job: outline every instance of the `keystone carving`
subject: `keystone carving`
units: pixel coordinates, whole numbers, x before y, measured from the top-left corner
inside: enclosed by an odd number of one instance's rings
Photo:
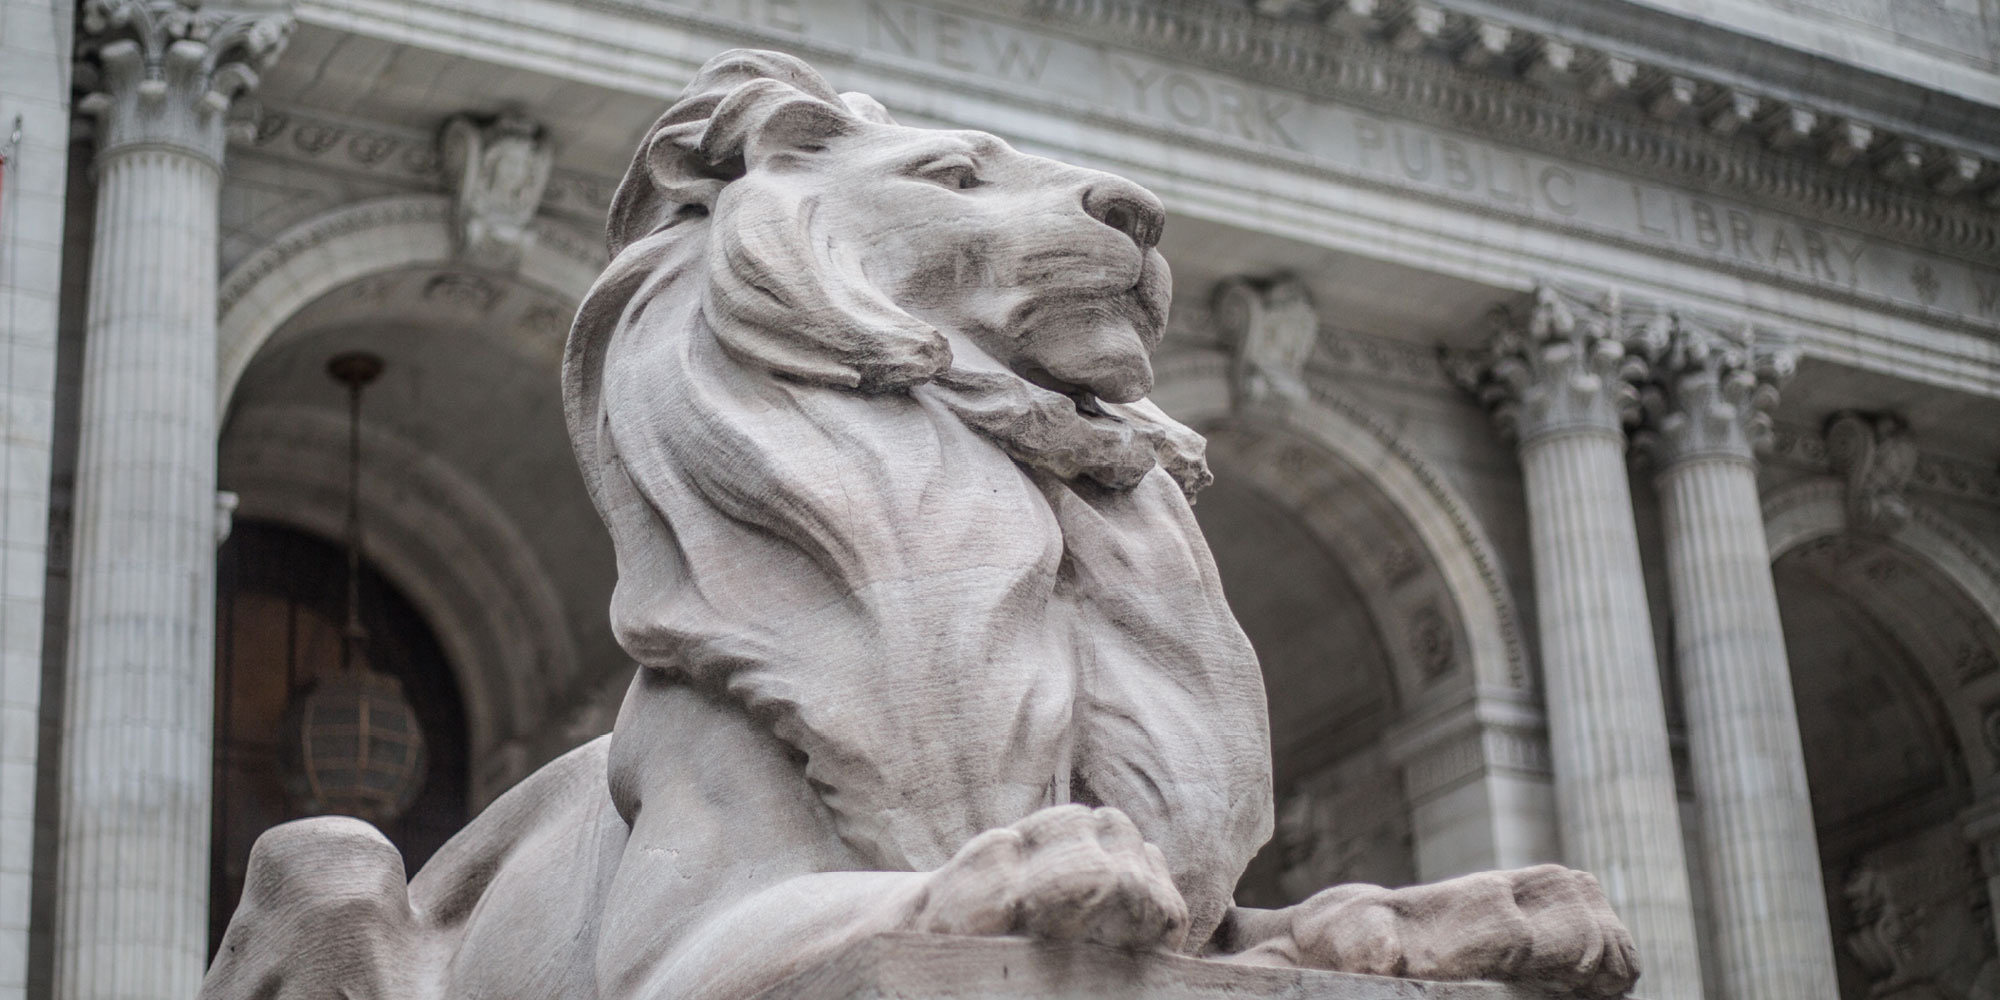
[[[1266,283],[1238,276],[1219,283],[1214,293],[1212,311],[1223,338],[1234,354],[1231,371],[1233,399],[1238,407],[1254,403],[1303,400],[1308,396],[1302,373],[1318,341],[1318,319],[1306,288],[1296,278],[1282,277]]]
[[[1881,534],[1893,533],[1909,520],[1911,509],[1904,492],[1917,464],[1918,452],[1907,436],[1907,426],[1900,418],[1890,415],[1843,411],[1829,419],[1824,432],[1828,458],[1832,471],[1846,479],[1846,508],[1850,529]]]
[[[454,231],[458,256],[469,264],[500,270],[514,270],[535,239],[532,224],[549,180],[554,154],[543,126],[518,115],[504,114],[484,121],[464,114],[448,120],[440,134],[439,150],[447,181],[454,187]]]
[[[289,0],[202,5],[191,0],[85,0],[80,11],[78,86],[87,92],[76,107],[98,120],[100,156],[133,145],[168,145],[221,164],[225,140],[224,117],[235,98],[256,87],[261,72],[282,52],[293,26]]]

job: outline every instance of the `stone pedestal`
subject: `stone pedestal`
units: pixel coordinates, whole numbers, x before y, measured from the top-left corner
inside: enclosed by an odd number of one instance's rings
[[[75,559],[62,763],[55,993],[62,998],[193,996],[206,963],[213,661],[213,571],[217,524],[214,403],[218,194],[226,112],[233,96],[256,80],[252,66],[276,54],[289,21],[159,0],[92,0],[82,7],[82,25],[97,90],[79,106],[99,117],[98,203],[88,301],[75,514]]]
[[[1549,996],[1523,988],[1483,982],[1440,983],[1328,972],[1253,967],[1176,955],[1128,952],[1102,946],[1049,944],[1021,938],[976,938],[921,934],[886,934],[865,939],[763,991],[758,1000],[1131,1000],[1550,1000]]]
[[[1684,691],[1688,739],[1704,864],[1714,913],[1717,972],[1725,1000],[1835,996],[1838,992],[1802,746],[1756,479],[1752,444],[1769,429],[1765,410],[1776,402],[1776,383],[1791,367],[1783,355],[1753,364],[1748,347],[1711,327],[1673,315],[1652,324],[1647,338],[1656,382],[1648,392],[1653,424],[1647,437],[1662,470],[1659,474],[1679,676]]]
[[[1699,959],[1659,674],[1626,472],[1623,421],[1638,403],[1633,383],[1644,363],[1626,354],[1618,337],[1616,302],[1596,302],[1544,287],[1527,313],[1501,316],[1482,390],[1504,430],[1517,438],[1525,480],[1552,759],[1565,862],[1595,874],[1636,941],[1644,974],[1639,988],[1664,1000],[1690,1000],[1701,995]]]

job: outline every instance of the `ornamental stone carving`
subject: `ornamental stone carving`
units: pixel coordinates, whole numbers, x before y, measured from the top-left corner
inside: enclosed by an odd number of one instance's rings
[[[256,86],[259,73],[282,51],[293,25],[289,0],[207,5],[189,0],[86,0],[81,9],[78,84],[88,91],[77,108],[98,118],[100,156],[134,146],[163,145],[200,155],[219,168],[226,139],[223,119],[235,98]]]
[[[1309,395],[1302,375],[1318,341],[1318,318],[1306,287],[1296,279],[1288,276],[1265,282],[1237,276],[1219,283],[1213,295],[1212,312],[1224,342],[1233,351],[1232,388],[1237,406],[1260,402],[1301,401]]]
[[[1676,311],[1661,311],[1632,325],[1629,337],[1632,352],[1648,360],[1649,377],[1640,389],[1648,426],[1635,437],[1635,444],[1654,453],[1663,466],[1703,457],[1723,457],[1749,461],[1772,443],[1771,411],[1775,408],[1780,388],[1797,367],[1797,352],[1792,347],[1758,343],[1756,332],[1746,326],[1736,330]]]
[[[1912,510],[1904,493],[1918,465],[1918,453],[1908,434],[1906,423],[1894,415],[1842,411],[1828,420],[1824,433],[1827,457],[1831,471],[1845,480],[1845,499],[1850,529],[1881,534],[1893,533],[1908,521]]]
[[[1126,180],[1021,153],[982,133],[900,127],[872,98],[835,92],[803,62],[777,53],[733,51],[712,59],[643,140],[608,220],[612,262],[579,309],[564,361],[564,394],[573,442],[621,566],[610,619],[640,668],[612,731],[527,778],[477,817],[413,879],[382,834],[359,820],[324,818],[276,826],[253,849],[245,894],[205,984],[206,1000],[517,995],[616,1000],[749,998],[881,934],[1034,937],[1057,954],[1107,945],[1162,976],[1191,954],[1215,977],[1250,963],[1449,979],[1511,979],[1561,997],[1613,998],[1637,978],[1633,945],[1592,876],[1552,865],[1402,889],[1340,885],[1280,911],[1235,907],[1232,889],[1274,826],[1266,702],[1254,653],[1231,616],[1188,501],[1208,480],[1201,439],[1146,401],[1171,289],[1157,245],[1166,217],[1156,197]]]
[[[1493,330],[1483,355],[1453,360],[1455,375],[1491,409],[1502,434],[1526,443],[1543,436],[1574,432],[1617,433],[1640,412],[1636,383],[1646,372],[1644,360],[1627,352],[1619,331],[1619,304],[1615,293],[1592,295],[1545,284],[1537,287],[1527,307],[1498,307],[1489,318]]]
[[[1863,857],[1842,885],[1852,921],[1842,944],[1867,979],[1869,996],[1881,1000],[1930,1000],[1945,997],[1973,1000],[2000,1000],[2000,968],[1984,891],[1966,892],[1966,887],[1977,882],[1978,865],[1949,828],[1936,828]]]
[[[454,190],[454,231],[458,255],[469,264],[501,270],[514,270],[534,238],[532,224],[550,177],[554,152],[543,127],[511,112],[484,121],[468,116],[453,117],[442,129],[439,141],[439,156],[448,182]]]

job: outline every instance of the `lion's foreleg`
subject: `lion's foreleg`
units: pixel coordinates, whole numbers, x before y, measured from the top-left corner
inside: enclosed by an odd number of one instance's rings
[[[1273,911],[1233,908],[1211,941],[1210,955],[1247,964],[1291,966],[1438,980],[1491,979],[1521,983],[1579,998],[1621,997],[1637,978],[1638,966],[1630,936],[1610,908],[1593,876],[1554,864],[1531,868],[1479,873],[1437,883],[1394,889],[1362,884],[1337,885],[1291,907]]]

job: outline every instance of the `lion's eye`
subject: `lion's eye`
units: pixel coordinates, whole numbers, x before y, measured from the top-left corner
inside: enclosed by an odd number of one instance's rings
[[[976,164],[967,156],[951,156],[923,163],[915,172],[919,177],[937,184],[959,190],[965,190],[980,186],[983,182],[978,177]]]

